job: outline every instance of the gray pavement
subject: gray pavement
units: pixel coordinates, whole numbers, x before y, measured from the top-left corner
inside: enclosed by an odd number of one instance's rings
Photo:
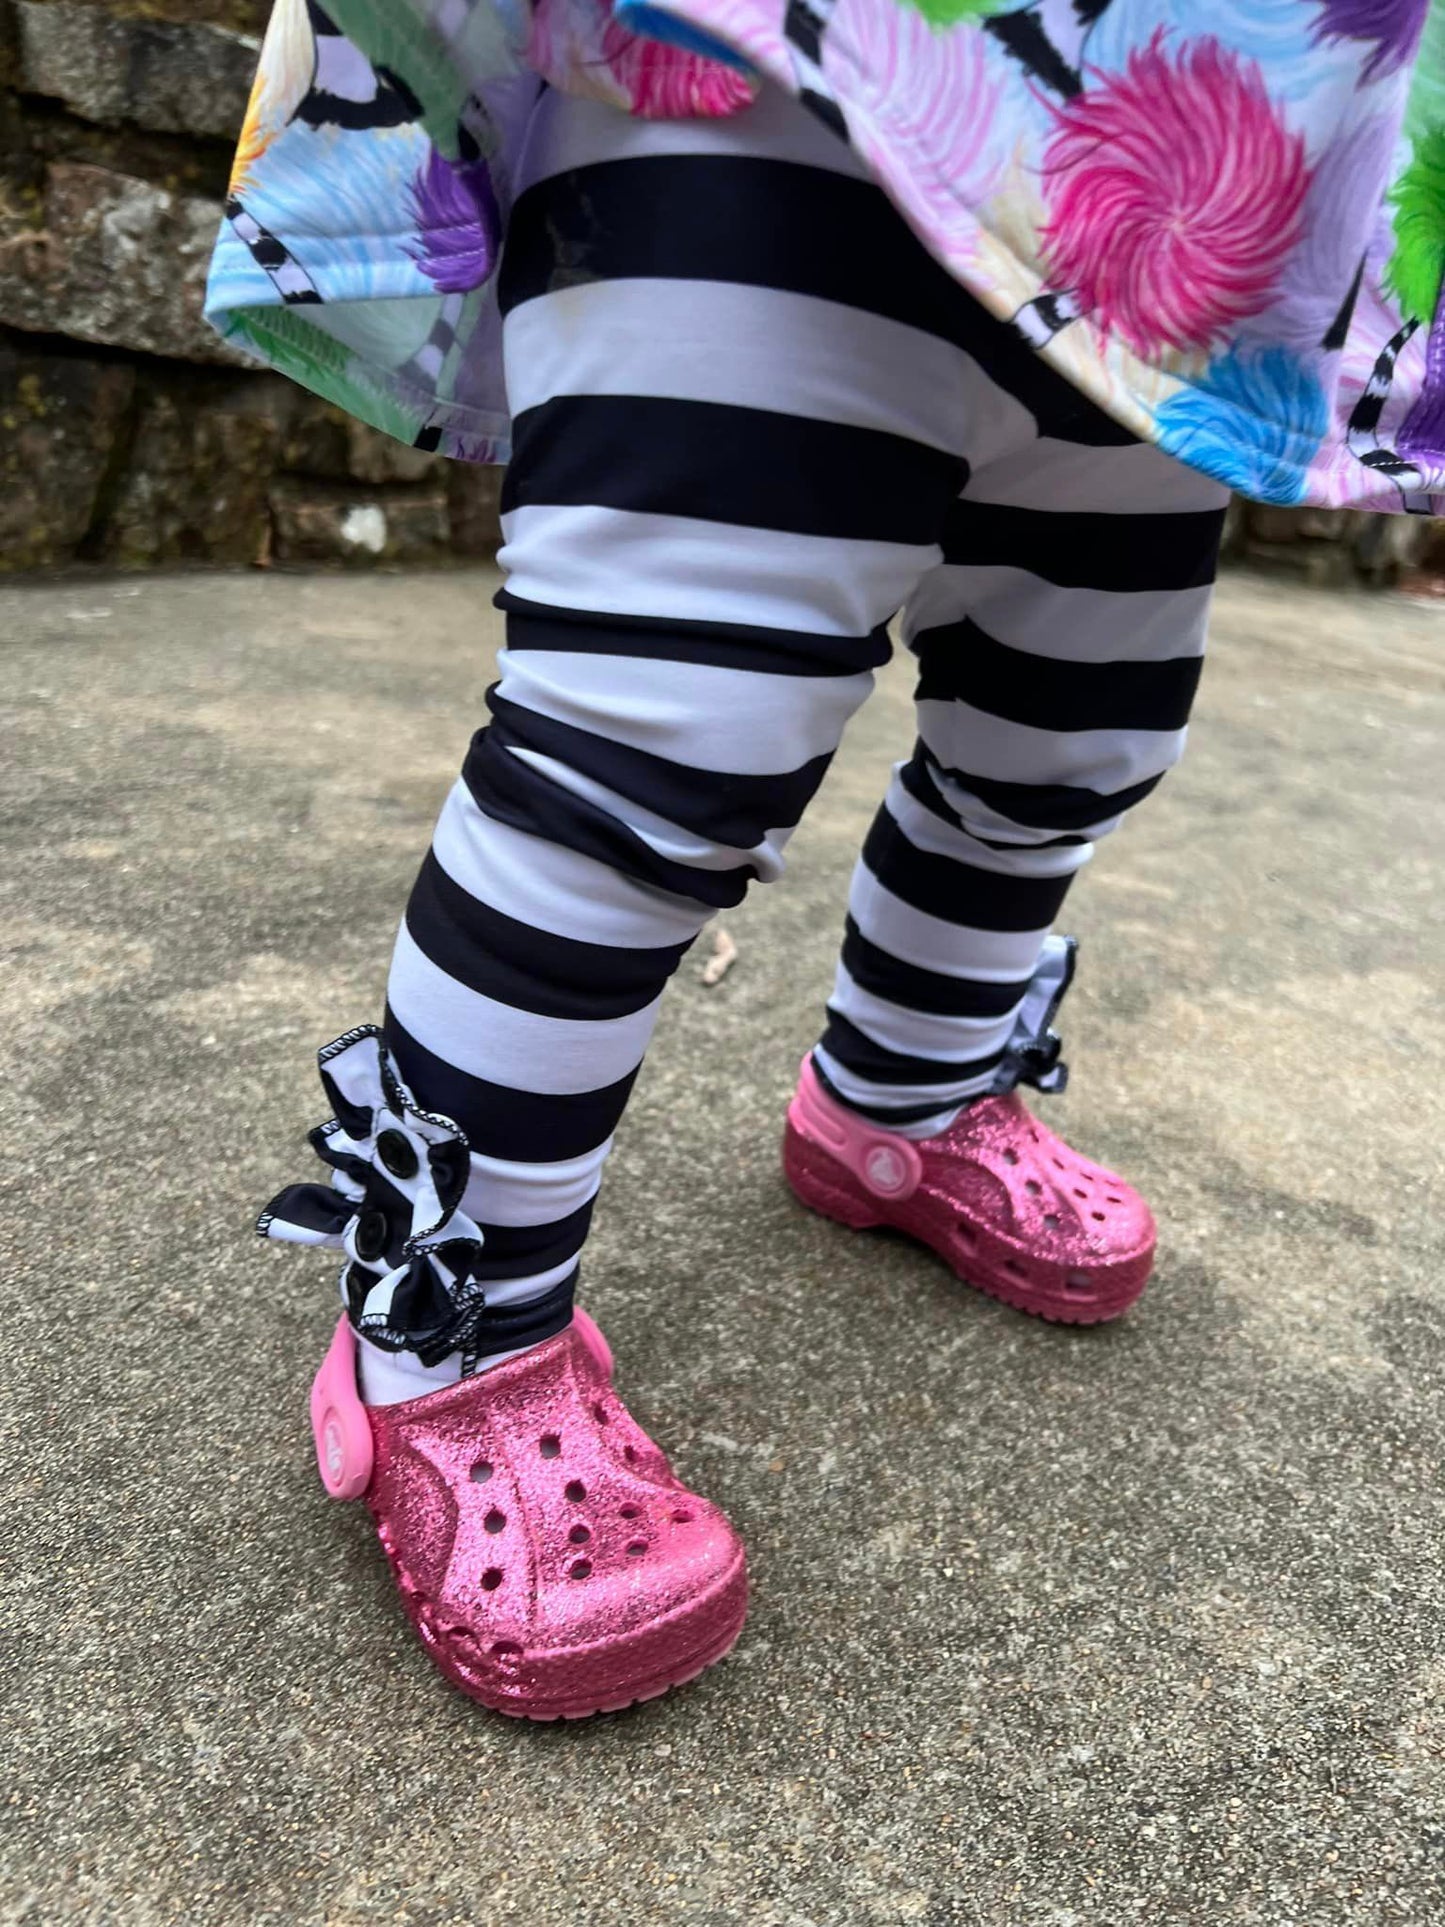
[[[93,581],[0,591],[5,841],[5,1433],[0,1513],[7,1617],[1,1918],[6,1922],[372,1924],[1114,1927],[1116,1923],[1436,1923],[1445,1911],[1445,1653],[1442,1649],[1445,1039],[1441,872],[1445,613],[1237,579],[1225,584],[1191,758],[1086,876],[1073,904],[1084,964],[1066,1017],[1075,1085],[1048,1117],[1148,1189],[1164,1224],[1157,1282],[1121,1327],[1084,1334],[1038,1325],[965,1291],[926,1253],[809,1218],[786,1194],[775,1163],[781,1113],[827,986],[851,854],[908,727],[906,667],[890,669],[796,845],[790,880],[728,919],[740,958],[715,990],[684,967],[620,1143],[587,1267],[587,1297],[621,1355],[620,1386],[690,1479],[728,1505],[753,1549],[756,1603],[737,1655],[689,1690],[591,1725],[524,1728],[474,1709],[435,1677],[406,1630],[362,1510],[328,1505],[310,1467],[304,1393],[333,1316],[330,1261],[253,1245],[249,1217],[277,1184],[310,1174],[302,1133],[321,1114],[312,1047],[378,1009],[393,924],[435,810],[477,720],[498,634],[490,573],[434,577]]]

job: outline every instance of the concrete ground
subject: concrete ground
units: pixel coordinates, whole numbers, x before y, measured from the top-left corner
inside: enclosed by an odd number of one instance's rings
[[[715,990],[685,965],[618,1149],[585,1289],[621,1355],[621,1387],[691,1480],[727,1504],[753,1549],[756,1603],[736,1656],[689,1690],[591,1725],[523,1728],[475,1709],[435,1677],[406,1629],[363,1510],[326,1503],[311,1468],[304,1395],[334,1313],[330,1261],[252,1244],[250,1215],[278,1184],[311,1174],[302,1132],[322,1114],[312,1048],[378,1010],[394,919],[492,672],[492,576],[91,581],[0,592],[5,737],[5,1281],[6,1814],[0,1916],[7,1923],[718,1927],[1114,1927],[1120,1923],[1437,1923],[1445,1912],[1445,1653],[1442,1649],[1445,1039],[1441,870],[1445,615],[1428,607],[1228,581],[1191,758],[1077,890],[1084,963],[1066,1021],[1075,1085],[1047,1116],[1147,1188],[1164,1226],[1156,1283],[1122,1326],[1086,1334],[1042,1326],[971,1294],[924,1252],[806,1216],[780,1182],[775,1143],[798,1057],[818,1026],[852,853],[909,724],[907,667],[888,672],[796,845],[791,878],[727,920],[740,957]]]

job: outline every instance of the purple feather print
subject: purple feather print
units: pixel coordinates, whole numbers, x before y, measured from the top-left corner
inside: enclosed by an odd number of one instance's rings
[[[1313,30],[1316,40],[1356,39],[1375,43],[1375,49],[1365,67],[1363,77],[1367,81],[1395,72],[1403,66],[1413,52],[1423,27],[1430,0],[1320,0],[1320,14]]]
[[[1426,349],[1426,378],[1418,396],[1403,424],[1395,445],[1400,454],[1437,466],[1445,461],[1445,333],[1438,325],[1431,330]]]
[[[501,223],[496,199],[485,160],[452,164],[431,147],[425,164],[418,170],[411,188],[412,207],[418,231],[412,252],[423,272],[440,292],[463,293],[479,287],[491,273],[498,257]]]
[[[1381,115],[1358,123],[1336,137],[1318,158],[1304,205],[1303,229],[1299,241],[1282,261],[1269,308],[1243,323],[1241,332],[1283,342],[1305,359],[1319,351],[1342,308],[1372,237],[1379,199],[1378,184],[1387,167],[1395,136],[1391,118]]]

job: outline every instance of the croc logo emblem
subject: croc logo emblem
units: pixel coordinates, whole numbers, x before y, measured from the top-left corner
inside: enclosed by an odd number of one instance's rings
[[[869,1150],[864,1161],[864,1174],[866,1182],[875,1192],[888,1195],[894,1194],[905,1188],[912,1174],[908,1163],[897,1148],[879,1143]]]
[[[344,1468],[344,1448],[340,1423],[335,1414],[328,1414],[323,1429],[323,1454],[328,1475],[333,1482],[339,1482]]]

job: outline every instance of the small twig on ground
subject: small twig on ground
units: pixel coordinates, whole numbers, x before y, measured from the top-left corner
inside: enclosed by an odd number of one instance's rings
[[[726,929],[720,927],[714,932],[712,953],[703,965],[699,974],[702,984],[707,987],[715,987],[722,980],[737,959],[738,953],[737,945]]]

